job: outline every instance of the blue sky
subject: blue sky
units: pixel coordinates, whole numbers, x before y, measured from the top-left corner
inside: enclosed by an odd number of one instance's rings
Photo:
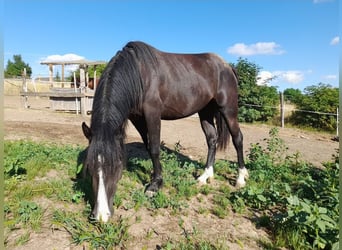
[[[85,58],[91,60],[108,60],[129,41],[134,40],[144,41],[161,50],[182,53],[215,52],[229,62],[236,63],[240,56],[261,67],[260,78],[277,77],[271,84],[281,90],[288,88],[298,88],[302,90],[307,86],[321,82],[338,86],[340,36],[338,15],[339,9],[338,0],[186,0],[182,1],[156,0],[118,0],[114,1],[102,0],[93,1],[89,0],[4,0],[4,66],[6,67],[8,59],[12,59],[14,54],[21,54],[24,61],[32,67],[33,76],[48,75],[48,66],[39,65],[41,61],[60,57]]]

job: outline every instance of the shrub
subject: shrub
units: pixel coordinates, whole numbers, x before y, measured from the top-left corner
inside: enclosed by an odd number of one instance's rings
[[[293,155],[280,158],[276,155],[286,155],[286,147],[283,141],[279,138],[277,129],[271,129],[270,134],[270,138],[266,140],[267,144],[265,148],[258,144],[251,147],[249,158],[247,165],[250,170],[250,179],[248,185],[244,188],[233,193],[230,197],[233,208],[237,211],[241,211],[239,208],[246,206],[261,213],[260,219],[263,221],[268,218],[266,225],[274,234],[276,244],[296,249],[338,249],[338,234],[339,230],[337,221],[339,217],[338,208],[339,201],[338,197],[339,193],[339,163],[338,154],[334,157],[334,161],[324,164],[325,169],[318,169],[307,163],[298,160],[298,154]]]

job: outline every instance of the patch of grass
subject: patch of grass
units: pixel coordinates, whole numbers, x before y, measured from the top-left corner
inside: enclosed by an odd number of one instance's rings
[[[214,195],[213,201],[215,205],[212,211],[214,215],[215,215],[220,218],[223,219],[229,214],[229,207],[230,203],[229,199],[224,195],[220,194],[218,195]]]
[[[178,214],[187,207],[189,201],[196,197],[198,202],[211,201],[208,205],[204,205],[197,210],[201,214],[213,213],[220,218],[225,218],[230,211],[249,214],[250,210],[262,215],[254,221],[259,227],[265,227],[271,232],[274,240],[271,244],[265,244],[265,248],[272,249],[279,247],[298,249],[337,249],[338,233],[338,218],[339,162],[338,155],[322,169],[315,169],[311,164],[300,161],[299,154],[286,155],[286,149],[275,130],[270,131],[270,138],[265,139],[266,147],[259,144],[252,145],[246,164],[251,176],[246,187],[238,190],[231,189],[227,182],[236,177],[237,167],[235,163],[219,160],[215,166],[215,180],[219,185],[206,185],[199,187],[194,177],[199,170],[203,168],[202,164],[191,160],[179,154],[180,144],[176,144],[174,152],[164,147],[161,152],[161,162],[163,166],[164,187],[153,198],[147,198],[144,193],[144,189],[149,182],[152,169],[152,161],[139,158],[128,159],[128,165],[118,186],[113,204],[115,208],[133,209],[137,211],[144,206],[154,213],[163,208],[172,210],[172,215]],[[69,232],[75,244],[88,244],[93,248],[125,247],[125,243],[129,240],[128,230],[129,226],[126,219],[118,218],[108,224],[92,223],[87,220],[91,210],[92,189],[90,179],[78,180],[73,179],[80,170],[80,165],[84,152],[82,148],[24,141],[5,142],[4,172],[5,176],[5,202],[4,207],[6,234],[17,228],[26,230],[18,242],[24,244],[28,241],[31,232],[39,230],[44,212],[36,201],[39,196],[65,205],[83,203],[84,210],[78,213],[60,210],[54,212],[51,223],[54,228],[64,228]],[[162,249],[226,249],[230,247],[219,241],[215,242],[206,240],[195,229],[191,232],[186,231],[180,222],[180,227],[184,229],[184,239],[170,239],[162,244]],[[57,173],[57,177],[45,178],[52,168]],[[182,215],[186,216],[186,210]]]
[[[37,197],[45,197],[49,199],[53,199],[71,202],[77,200],[77,196],[82,196],[82,194],[75,192],[72,188],[72,183],[70,176],[75,176],[78,156],[81,152],[81,148],[66,146],[59,146],[52,144],[37,143],[30,141],[5,141],[4,148],[5,148],[4,157],[4,174],[5,178],[4,182],[5,204],[5,224],[7,228],[6,234],[17,228],[25,228],[26,233],[17,239],[22,245],[29,240],[31,231],[40,231],[44,212],[40,205],[33,200]],[[53,169],[57,172],[58,176],[49,178],[45,178],[46,174]]]
[[[4,208],[5,210],[5,221],[4,225],[9,231],[18,229],[19,228],[24,228],[28,230],[28,232],[31,230],[36,231],[40,231],[42,223],[43,211],[41,207],[36,203],[32,201],[25,200],[21,200],[16,202],[12,204],[5,204]]]
[[[24,224],[25,225],[29,225],[32,229],[36,231],[40,229],[41,227],[42,221],[42,217],[43,213],[42,209],[39,205],[34,202],[24,200],[20,202],[19,208],[17,212],[19,216],[18,219],[19,224],[20,222]]]
[[[63,228],[69,232],[73,240],[73,243],[78,244],[88,243],[91,248],[98,249],[111,249],[115,247],[120,247],[125,248],[125,243],[129,239],[128,230],[129,226],[126,219],[120,218],[113,222],[106,223],[94,222],[92,223],[85,220],[83,214],[56,210],[53,214],[53,219],[52,224],[54,228]]]
[[[27,231],[26,232],[18,237],[15,241],[15,245],[19,246],[23,245],[29,241],[30,237],[30,233],[31,232]]]
[[[278,131],[276,128],[269,131],[270,138],[265,139],[266,143],[265,148],[258,144],[252,145],[247,164],[250,174],[250,179],[246,187],[231,193],[230,200],[235,211],[242,211],[238,208],[245,207],[258,211],[262,213],[267,213],[267,221],[261,217],[257,222],[260,225],[264,224],[274,233],[274,237],[279,247],[287,247],[297,249],[338,249],[338,203],[339,205],[338,195],[339,157],[335,156],[334,161],[329,163],[325,164],[325,169],[318,169],[307,163],[300,161],[297,154],[290,156],[285,155],[287,148],[284,143],[278,136]]]
[[[225,250],[229,249],[226,238],[224,237],[209,240],[204,238],[203,232],[198,231],[195,227],[190,231],[186,230],[183,226],[183,222],[180,218],[179,225],[179,226],[183,232],[183,237],[185,237],[178,240],[169,240],[165,243],[160,246],[160,249],[167,250],[181,249],[188,250],[194,250],[192,249],[201,250]]]
[[[200,188],[199,192],[204,195],[207,195],[213,191],[213,188],[209,185],[202,185]]]

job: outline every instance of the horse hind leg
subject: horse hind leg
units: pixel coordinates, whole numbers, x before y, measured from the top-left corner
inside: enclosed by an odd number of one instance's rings
[[[233,144],[237,154],[238,164],[239,167],[237,180],[236,181],[236,187],[238,188],[243,187],[246,185],[246,181],[249,177],[249,174],[247,169],[245,166],[243,154],[243,135],[240,129],[237,116],[237,112],[232,111],[232,109],[222,108],[220,111],[221,115],[223,116],[232,137]]]
[[[211,180],[214,178],[214,167],[213,169],[215,159],[216,149],[217,138],[217,134],[214,123],[214,118],[213,116],[214,112],[208,108],[207,108],[203,110],[199,112],[199,113],[201,124],[202,129],[206,137],[207,144],[208,148],[207,160],[204,172],[197,180],[198,180],[199,184],[206,184],[208,179]]]

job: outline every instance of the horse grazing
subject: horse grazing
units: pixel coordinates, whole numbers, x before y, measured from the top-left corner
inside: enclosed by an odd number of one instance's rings
[[[82,127],[84,134],[89,139],[89,144],[85,165],[92,177],[92,185],[95,198],[92,215],[95,219],[107,222],[113,212],[113,197],[117,188],[117,183],[121,177],[125,159],[124,141],[126,125],[128,118],[140,134],[152,160],[153,166],[153,172],[150,183],[146,189],[146,195],[151,196],[163,186],[162,167],[159,159],[161,119],[170,120],[185,118],[195,113],[199,114],[201,125],[207,141],[208,149],[207,161],[204,172],[197,180],[201,183],[206,183],[208,178],[213,178],[213,169],[216,150],[216,146],[220,149],[226,148],[230,134],[237,153],[239,172],[236,185],[241,187],[245,185],[245,180],[248,176],[248,172],[244,165],[243,152],[243,137],[237,120],[238,112],[238,79],[236,71],[218,56],[212,53],[194,54],[178,54],[162,52],[142,42],[130,42],[113,57],[105,69],[102,75],[94,97],[90,128],[83,122]]]

